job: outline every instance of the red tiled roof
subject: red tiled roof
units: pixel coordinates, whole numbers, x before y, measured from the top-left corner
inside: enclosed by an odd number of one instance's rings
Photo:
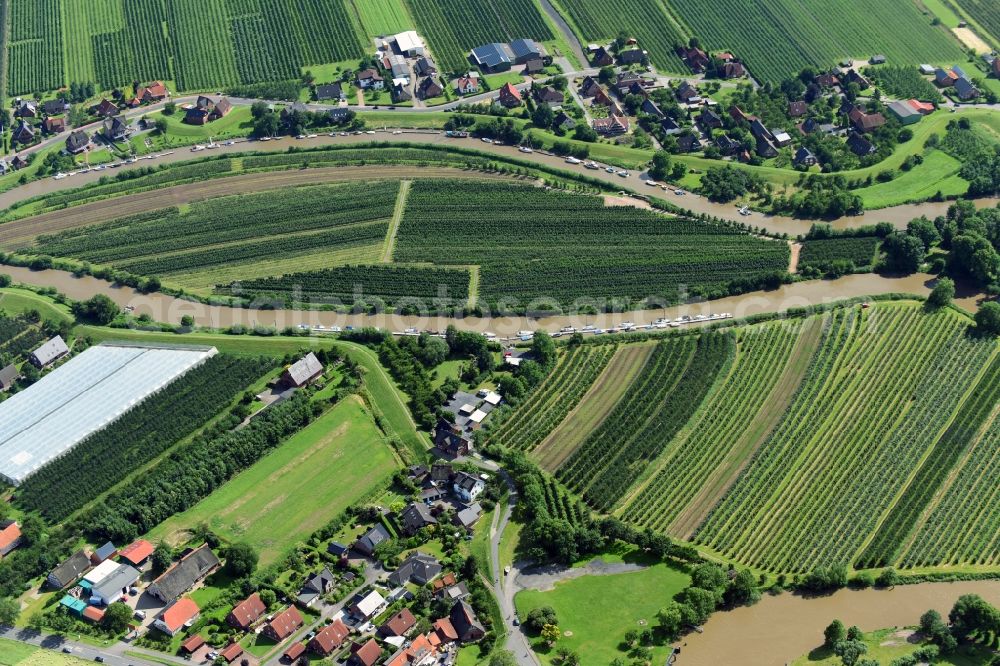
[[[458,634],[450,620],[450,618],[442,618],[435,621],[433,627],[435,631],[444,643],[458,640]]]
[[[241,628],[247,628],[263,615],[266,610],[266,608],[258,593],[255,592],[245,600],[234,607],[227,618],[227,621]]]
[[[119,555],[133,564],[137,565],[141,563],[153,553],[154,549],[153,544],[145,540],[138,540],[120,551]]]
[[[195,634],[181,644],[182,649],[189,653],[192,653],[205,644],[205,640],[200,634]]]
[[[404,608],[394,615],[382,625],[382,629],[389,635],[402,636],[416,624],[416,619],[408,608]]]
[[[15,541],[21,537],[21,531],[19,525],[15,522],[13,522],[1,531],[0,529],[0,551],[1,551],[11,546]]]
[[[305,644],[301,643],[295,643],[282,654],[285,658],[291,661],[295,660],[305,652],[306,648]]]
[[[501,88],[500,95],[502,97],[507,97],[514,100],[521,101],[522,97],[519,91],[512,84],[508,82]]]
[[[910,107],[922,114],[928,114],[933,112],[934,108],[933,104],[922,102],[915,99],[911,99],[906,102]]]
[[[105,615],[105,611],[93,606],[88,606],[83,610],[82,615],[84,618],[96,623],[101,621]]]
[[[318,632],[309,644],[310,649],[323,655],[327,655],[337,648],[341,646],[349,635],[349,629],[340,619],[336,619],[332,624],[328,625]]]
[[[365,666],[373,666],[377,661],[381,655],[381,649],[373,638],[368,641],[368,642],[361,646],[355,646],[352,650],[352,657]]]
[[[432,587],[434,591],[437,591],[456,584],[457,583],[457,579],[454,573],[449,572],[432,582]]]
[[[199,606],[191,599],[186,597],[178,600],[171,606],[163,612],[162,619],[163,623],[173,631],[177,631],[187,622],[196,616],[200,611]]]
[[[283,640],[289,636],[299,627],[303,625],[303,620],[299,612],[294,606],[290,606],[289,608],[275,616],[268,625],[271,630],[271,634],[279,640]]]
[[[233,643],[228,646],[220,653],[223,659],[230,663],[241,656],[244,652],[243,648],[237,643]]]

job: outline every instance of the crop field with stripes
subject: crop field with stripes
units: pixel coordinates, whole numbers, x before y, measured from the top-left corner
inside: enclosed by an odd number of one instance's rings
[[[690,541],[735,562],[774,573],[801,573],[820,565],[843,563],[853,567],[1000,566],[1000,357],[996,341],[969,335],[970,318],[949,309],[929,312],[918,302],[902,300],[838,308],[823,314],[709,332],[667,335],[658,342],[629,343],[621,340],[566,349],[553,375],[488,440],[527,451],[566,488],[599,513],[613,514],[636,526]],[[533,424],[523,435],[510,422]]]

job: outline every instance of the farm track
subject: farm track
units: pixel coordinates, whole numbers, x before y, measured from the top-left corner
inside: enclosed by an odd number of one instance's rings
[[[399,228],[405,209],[408,194],[413,181],[407,180],[401,181],[395,206],[386,238],[383,253],[381,259],[381,263],[390,263],[395,245],[396,234]]]
[[[108,200],[97,201],[14,221],[0,225],[0,248],[16,249],[28,246],[36,236],[75,228],[126,216],[190,203],[215,197],[264,191],[301,185],[370,180],[411,179],[415,177],[413,166],[360,166],[356,167],[328,167],[246,174],[186,184]],[[510,179],[504,176],[444,167],[422,167],[417,177],[430,179],[453,178],[484,180]]]
[[[604,370],[578,404],[535,450],[532,456],[543,469],[553,473],[579,447],[590,433],[597,429],[619,401],[645,366],[656,347],[654,342],[621,346]]]

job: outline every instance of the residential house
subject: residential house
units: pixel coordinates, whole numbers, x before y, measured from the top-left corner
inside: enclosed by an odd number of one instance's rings
[[[848,115],[851,122],[858,131],[865,133],[871,132],[885,124],[886,120],[881,113],[874,113],[870,114],[863,111],[858,107],[854,107]]]
[[[296,597],[296,602],[305,607],[310,607],[319,599],[324,595],[330,593],[333,588],[334,580],[334,575],[326,568],[321,571],[322,572],[310,574]]]
[[[774,139],[774,143],[779,147],[784,147],[790,145],[792,141],[791,136],[786,132],[782,130],[778,130],[773,133]]]
[[[834,73],[820,73],[814,77],[814,82],[822,88],[832,88],[840,85],[840,80]]]
[[[723,124],[722,119],[711,109],[705,106],[697,117],[698,122],[705,131],[722,128]]]
[[[544,61],[540,58],[533,58],[526,61],[524,64],[523,74],[528,75],[543,73],[545,68]]]
[[[434,441],[437,448],[448,455],[455,457],[464,456],[473,450],[473,444],[472,440],[464,435],[461,428],[444,419],[439,419],[435,429],[435,434]]]
[[[303,625],[303,619],[297,608],[294,605],[275,615],[263,628],[262,634],[274,641],[279,643],[285,640],[293,634],[297,629]]]
[[[408,646],[400,649],[390,657],[384,666],[429,666],[435,662],[436,654],[437,651],[435,646],[427,635],[420,634]]]
[[[433,515],[430,508],[426,504],[414,502],[410,504],[401,512],[400,519],[404,533],[411,535],[426,527],[437,524],[437,520]]]
[[[341,619],[336,619],[330,624],[322,628],[307,644],[308,649],[313,653],[321,657],[326,657],[330,655],[344,644],[350,633],[349,629]]]
[[[455,473],[452,465],[443,463],[435,463],[432,465],[430,477],[432,482],[438,483],[449,482],[453,478]]]
[[[749,123],[756,119],[752,116],[747,114],[739,107],[734,104],[729,110],[729,114],[732,119],[738,122],[745,122]]]
[[[591,57],[591,63],[593,67],[604,67],[614,65],[614,57],[608,49],[604,46],[601,46],[592,52]]]
[[[0,370],[0,392],[9,390],[20,377],[20,373],[18,369],[13,363]]]
[[[669,116],[665,116],[660,122],[660,126],[663,132],[668,135],[672,135],[679,134],[682,130],[682,129],[675,119]]]
[[[392,90],[392,98],[395,103],[401,103],[413,100],[413,96],[409,89],[407,81],[402,79],[394,80]]]
[[[684,103],[690,103],[700,97],[699,92],[696,87],[684,80],[677,89],[675,93],[678,100]]]
[[[152,554],[154,550],[153,544],[146,540],[138,540],[124,548],[119,552],[119,556],[137,567],[141,566]]]
[[[369,68],[358,72],[356,76],[356,81],[359,87],[365,90],[383,90],[385,86],[385,82],[382,76],[377,70]]]
[[[465,95],[478,93],[480,89],[478,74],[474,72],[470,72],[456,80],[455,85],[456,91],[461,95]]]
[[[158,618],[154,622],[154,627],[170,636],[174,636],[182,630],[187,623],[192,622],[200,615],[200,608],[192,599],[185,597],[175,601],[165,608]]]
[[[22,119],[12,133],[12,140],[16,143],[24,145],[32,143],[35,139],[36,135],[36,130],[31,124]]]
[[[666,117],[666,115],[652,99],[646,98],[638,109],[642,113],[653,116],[658,119],[662,119]]]
[[[107,139],[114,141],[125,139],[129,133],[129,128],[126,120],[124,120],[120,115],[104,119],[102,132]]]
[[[437,559],[432,556],[416,551],[406,558],[394,572],[389,575],[388,579],[393,585],[402,586],[409,582],[423,586],[437,577],[441,572],[442,568]]]
[[[586,99],[594,97],[603,90],[600,84],[596,78],[587,75],[582,82],[579,90],[580,96]]]
[[[500,104],[508,108],[513,108],[521,105],[523,100],[521,94],[518,89],[509,82],[506,82],[501,88],[499,94],[499,100]]]
[[[438,72],[436,65],[429,57],[422,57],[414,64],[414,71],[417,76],[435,76]]]
[[[47,115],[60,115],[70,111],[70,106],[65,99],[58,98],[43,102],[41,106],[43,112]]]
[[[141,104],[149,104],[164,100],[169,96],[169,92],[162,81],[154,81],[154,82],[137,90],[135,98],[130,103],[131,106],[137,106]]]
[[[471,50],[469,58],[470,62],[482,71],[486,73],[490,73],[506,71],[510,69],[513,63],[513,55],[510,48],[507,44],[497,43],[492,43],[479,46]]]
[[[356,541],[354,548],[365,555],[371,556],[374,552],[375,548],[382,542],[390,540],[391,536],[383,525],[378,524]]]
[[[790,117],[797,118],[805,115],[808,111],[808,104],[803,100],[798,100],[796,101],[789,102],[787,112]]]
[[[328,545],[327,550],[328,553],[337,557],[341,557],[347,554],[349,550],[349,547],[339,542],[335,541],[331,541]]]
[[[379,592],[372,590],[368,594],[363,596],[359,593],[354,599],[352,603],[349,607],[351,614],[363,620],[369,620],[377,615],[385,608],[386,602]]]
[[[84,130],[77,130],[69,134],[66,141],[65,148],[68,153],[73,154],[77,154],[85,150],[90,145],[90,138]]]
[[[449,618],[459,641],[467,643],[477,641],[483,638],[485,634],[485,630],[479,621],[474,610],[466,601],[459,601],[452,607]]]
[[[845,77],[845,80],[848,85],[852,84],[856,84],[860,90],[866,90],[871,86],[870,82],[863,76],[853,69],[849,69]]]
[[[724,79],[734,79],[746,76],[746,70],[744,66],[741,62],[734,60],[724,63],[718,70],[719,76]]]
[[[245,655],[245,650],[237,643],[232,643],[222,650],[219,655],[227,664],[231,664]]]
[[[750,132],[758,141],[764,139],[770,142],[774,142],[774,137],[770,130],[758,119],[754,118],[750,126]]]
[[[975,99],[979,97],[981,93],[977,87],[973,85],[969,79],[963,77],[956,80],[954,85],[956,93],[960,100],[967,101]]]
[[[13,116],[17,118],[36,118],[39,114],[38,105],[36,101],[32,99],[21,99],[17,104],[13,113]]]
[[[742,147],[742,144],[729,136],[725,134],[720,134],[715,141],[717,147],[722,155],[727,156],[734,154]]]
[[[812,167],[816,165],[818,161],[814,154],[809,149],[804,146],[798,148],[793,158],[793,163],[798,166]]]
[[[363,644],[354,643],[351,647],[351,653],[347,663],[351,666],[374,666],[381,657],[382,650],[374,639],[370,639]]]
[[[66,127],[64,118],[60,116],[49,116],[44,119],[42,126],[43,130],[48,134],[56,134],[65,131]]]
[[[259,594],[255,592],[235,606],[226,617],[226,622],[231,626],[242,631],[247,631],[264,615],[267,609]]]
[[[303,358],[289,366],[284,372],[282,376],[282,381],[285,385],[293,387],[300,387],[309,383],[322,375],[323,370],[323,366],[314,353],[310,352],[303,357]]]
[[[485,484],[482,479],[466,472],[458,472],[453,479],[453,484],[452,488],[453,492],[458,498],[467,503],[472,502],[482,493],[485,488]]]
[[[316,97],[318,101],[329,101],[327,100],[340,101],[346,98],[341,85],[335,81],[334,83],[330,83],[318,85],[315,88]]]
[[[429,76],[423,79],[422,79],[417,88],[417,96],[421,99],[429,99],[438,97],[444,94],[444,89],[433,76]]]
[[[22,534],[18,523],[14,520],[10,519],[0,521],[0,557],[5,556],[18,547],[22,541]]]
[[[758,155],[764,158],[772,158],[777,156],[778,152],[773,140],[762,136],[757,138],[756,151]]]
[[[393,615],[379,627],[379,634],[386,637],[393,636],[404,636],[411,631],[416,624],[416,619],[412,613],[408,608],[404,608]]]
[[[953,86],[959,77],[951,70],[945,70],[942,68],[938,68],[935,72],[935,83],[940,87],[946,88]]]
[[[202,125],[219,119],[231,112],[232,106],[228,98],[222,97],[217,101],[205,96],[198,96],[195,105],[186,110],[184,121],[186,123],[196,125]]]
[[[562,104],[564,101],[564,95],[561,91],[549,86],[541,86],[535,88],[533,91],[533,95],[538,103],[546,103],[552,105]]]
[[[679,47],[678,52],[681,57],[691,70],[697,73],[703,72],[710,64],[710,60],[707,54],[699,48],[695,47]]]
[[[220,561],[207,544],[190,552],[151,583],[147,590],[149,594],[167,603],[177,598],[219,567]]]
[[[701,143],[698,137],[689,131],[688,132],[677,135],[677,142],[678,150],[683,153],[695,152],[701,148]]]
[[[119,114],[119,109],[117,105],[106,98],[102,98],[101,102],[91,108],[91,113],[103,118],[107,118]]]
[[[458,637],[457,633],[449,617],[437,619],[433,624],[433,630],[441,644],[449,644],[457,641]]]
[[[626,117],[615,114],[610,114],[609,116],[593,120],[592,127],[597,133],[606,136],[615,136],[624,134],[629,131],[630,123]]]
[[[480,503],[474,503],[463,508],[455,514],[453,521],[456,525],[471,531],[480,518],[482,513],[482,509]]]
[[[289,118],[292,114],[299,113],[308,113],[309,109],[307,105],[299,100],[285,107],[281,110],[280,117],[284,120]]]
[[[875,146],[868,140],[856,132],[851,132],[848,137],[846,144],[849,150],[860,157],[863,157],[874,153],[876,150]]]
[[[66,345],[61,336],[57,335],[44,343],[29,354],[29,361],[38,368],[42,368],[47,366],[69,353],[69,349]]]
[[[28,162],[25,158],[20,155],[15,155],[10,161],[10,165],[13,170],[19,170],[24,168],[28,166]]]
[[[555,116],[553,123],[553,127],[565,131],[569,131],[574,129],[577,123],[575,119],[563,111],[559,111]]]

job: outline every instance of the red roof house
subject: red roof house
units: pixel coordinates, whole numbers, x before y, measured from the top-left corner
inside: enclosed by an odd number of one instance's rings
[[[520,92],[512,84],[508,82],[500,89],[499,100],[502,105],[509,108],[519,106],[522,104],[522,97]]]
[[[0,521],[0,556],[4,556],[16,548],[21,543],[22,535],[20,528],[17,522],[12,519],[7,521]]]
[[[83,618],[95,623],[100,623],[105,615],[105,611],[97,607],[88,605],[82,612],[82,616]]]
[[[170,636],[174,636],[183,628],[186,623],[195,619],[200,614],[200,607],[191,599],[186,597],[177,600],[163,611],[160,617],[154,622],[154,626]]]
[[[373,666],[381,656],[381,649],[374,639],[369,639],[369,641],[362,645],[357,643],[353,644],[351,650],[352,654],[348,661],[348,663],[354,666]]]
[[[445,617],[437,620],[434,622],[433,627],[435,633],[439,638],[441,643],[450,643],[458,640],[458,635],[449,618]]]
[[[147,559],[151,556],[154,550],[153,544],[145,540],[138,540],[123,549],[119,553],[120,557],[137,566],[141,565]]]
[[[256,592],[235,607],[227,616],[226,621],[231,626],[245,631],[253,625],[266,611],[266,606]]]
[[[205,639],[199,634],[195,634],[187,639],[181,644],[181,648],[186,652],[190,654],[193,653],[205,644]]]
[[[934,112],[935,108],[932,104],[913,99],[910,99],[906,103],[912,108],[923,115],[927,115]]]
[[[416,625],[416,619],[408,608],[404,608],[388,619],[380,628],[380,632],[385,636],[404,636]]]
[[[283,653],[283,656],[287,661],[292,662],[301,656],[306,650],[306,645],[297,641]]]
[[[134,106],[145,103],[151,103],[165,99],[170,94],[162,81],[154,81],[154,82],[137,90],[135,99],[132,100],[131,105]]]
[[[232,643],[223,650],[220,655],[227,663],[231,663],[243,655],[245,650],[237,643]]]
[[[299,612],[295,606],[291,606],[284,611],[276,615],[264,628],[263,633],[275,641],[279,642],[283,641],[293,634],[297,629],[303,625],[303,620]]]
[[[324,657],[329,655],[343,644],[350,633],[348,628],[339,618],[332,623],[320,630],[313,639],[309,641],[308,648],[313,652]]]

